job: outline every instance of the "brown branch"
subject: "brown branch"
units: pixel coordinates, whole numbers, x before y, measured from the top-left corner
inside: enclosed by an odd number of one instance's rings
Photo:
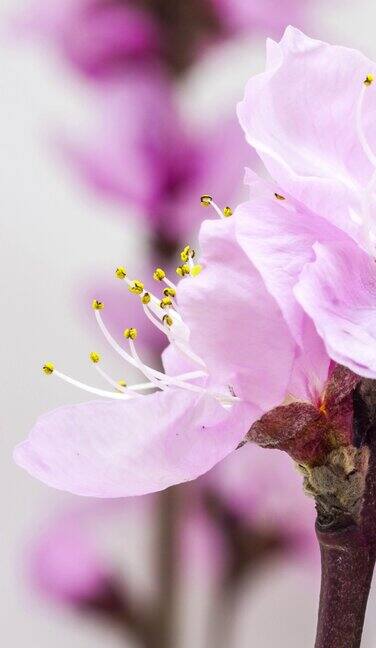
[[[320,519],[320,510],[316,527],[317,535],[320,544],[322,568],[322,577],[316,643],[314,648],[359,648],[361,641],[366,608],[376,555],[376,466],[375,385],[369,381],[363,381],[354,393],[354,421],[355,441],[358,446],[369,449],[369,461],[359,519],[355,520],[350,516],[344,518],[342,510],[338,517],[334,514],[331,519]]]
[[[153,634],[153,640],[149,648],[174,648],[176,644],[174,635],[175,631],[174,625],[176,618],[176,593],[178,557],[178,531],[181,488],[175,487],[163,491],[159,496],[159,534],[158,547],[159,551],[158,580],[159,587],[155,613],[155,620]]]

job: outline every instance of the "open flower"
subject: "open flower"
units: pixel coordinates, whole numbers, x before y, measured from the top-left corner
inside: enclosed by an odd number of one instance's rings
[[[296,317],[307,317],[316,328],[331,358],[363,376],[376,378],[376,289],[375,244],[376,134],[374,114],[376,102],[376,91],[372,84],[376,65],[357,51],[330,45],[308,38],[296,29],[288,28],[279,45],[269,40],[266,71],[248,81],[244,100],[239,106],[238,113],[248,141],[258,152],[277,184],[277,188],[251,179],[253,190],[251,200],[242,207],[242,231],[239,241],[261,273],[270,290],[284,305],[285,316],[291,327],[296,327]]]
[[[206,471],[237,447],[254,421],[271,408],[281,403],[288,392],[297,352],[297,347],[276,301],[269,294],[257,270],[239,250],[235,237],[236,216],[227,218],[208,196],[203,196],[203,204],[212,203],[222,218],[216,221],[205,221],[201,236],[202,257],[199,262],[189,246],[183,248],[177,274],[185,276],[177,288],[159,267],[153,277],[164,287],[163,296],[157,297],[139,280],[130,280],[124,267],[117,268],[116,275],[140,301],[140,306],[154,325],[166,334],[170,344],[163,357],[166,374],[143,363],[136,346],[137,329],[130,327],[123,331],[129,348],[121,347],[109,333],[102,318],[103,303],[93,300],[94,315],[109,344],[130,364],[143,373],[148,381],[131,387],[116,383],[103,369],[99,355],[93,352],[91,358],[94,367],[111,386],[112,390],[94,388],[74,380],[54,368],[53,363],[46,363],[44,370],[90,392],[109,399],[61,408],[40,418],[26,441],[15,450],[15,460],[32,474],[51,486],[84,495],[111,497],[145,493],[195,478]],[[149,390],[157,390],[149,396],[142,395]],[[232,212],[227,207],[224,211],[227,216]]]
[[[117,383],[102,369],[99,354],[91,353],[92,364],[115,391],[93,388],[61,373],[49,362],[44,367],[45,372],[118,403],[98,401],[57,410],[40,418],[27,440],[16,448],[15,460],[29,472],[51,486],[84,495],[111,497],[148,493],[195,478],[209,470],[246,439],[263,446],[283,448],[304,467],[318,465],[341,446],[352,446],[352,393],[360,375],[372,376],[376,366],[373,339],[374,263],[369,251],[372,246],[373,173],[361,112],[365,90],[373,83],[371,73],[361,75],[363,85],[353,106],[360,151],[353,154],[364,157],[370,176],[364,189],[351,180],[351,162],[342,174],[337,167],[328,181],[326,174],[331,168],[325,157],[325,138],[322,142],[322,166],[314,155],[310,175],[292,170],[294,156],[286,163],[277,132],[269,138],[267,111],[259,109],[253,93],[256,82],[258,98],[264,90],[278,117],[281,103],[268,88],[284,65],[275,49],[267,72],[251,82],[238,114],[249,136],[277,177],[278,185],[260,180],[250,171],[245,179],[251,187],[251,199],[235,210],[219,208],[210,196],[202,196],[202,205],[213,207],[220,219],[204,221],[200,234],[200,260],[188,245],[182,251],[177,274],[183,278],[177,287],[160,267],[155,270],[154,279],[165,287],[159,298],[138,280],[130,280],[124,267],[117,268],[116,274],[140,300],[146,317],[167,337],[170,344],[162,355],[165,373],[144,364],[136,347],[137,329],[131,326],[123,332],[130,348],[124,349],[112,337],[102,319],[103,302],[93,300],[95,318],[107,341],[126,361],[141,371],[148,381],[129,387]],[[312,54],[327,48],[290,29],[279,46],[296,53],[307,75]],[[307,134],[305,166],[311,162],[309,145],[317,131],[312,118],[300,131]],[[333,367],[332,359],[355,371]],[[365,465],[366,457],[353,456],[354,461]],[[353,53],[340,49],[339,54],[351,58]],[[285,104],[294,106],[294,94]],[[290,122],[282,113],[281,124]],[[340,154],[332,144],[332,156]],[[323,207],[313,204],[317,196]],[[335,465],[344,458],[336,454]],[[346,203],[343,191],[352,199]]]
[[[275,274],[281,290],[274,293],[244,245],[244,205],[233,213],[228,206],[222,212],[210,196],[202,196],[202,205],[211,205],[221,218],[204,222],[200,234],[201,258],[187,245],[182,251],[177,273],[182,279],[177,287],[160,267],[155,270],[154,279],[165,288],[158,298],[139,280],[129,280],[125,267],[117,267],[115,274],[140,301],[140,305],[149,321],[166,335],[170,344],[162,355],[165,372],[154,369],[143,362],[136,347],[137,329],[129,326],[124,332],[128,348],[119,345],[106,328],[102,315],[104,303],[93,300],[93,310],[100,329],[109,343],[127,363],[140,370],[148,381],[130,386],[117,382],[106,373],[98,353],[90,353],[93,366],[113,390],[104,390],[81,383],[60,372],[49,362],[43,370],[91,393],[110,399],[61,408],[40,418],[26,441],[15,449],[16,462],[48,485],[82,495],[114,497],[147,493],[196,478],[207,471],[232,451],[245,439],[270,447],[281,447],[299,462],[314,463],[333,448],[351,441],[352,409],[342,420],[338,415],[339,402],[344,404],[357,379],[350,374],[346,389],[335,390],[336,398],[332,398],[333,387],[339,383],[319,335],[299,304],[294,302],[291,284]],[[284,202],[274,196],[275,203]]]
[[[106,563],[94,543],[93,536],[83,523],[82,511],[69,511],[58,515],[45,526],[40,534],[34,538],[27,549],[26,561],[27,575],[31,585],[41,595],[58,603],[67,604],[74,606],[88,606],[104,598],[108,590],[113,578],[110,567]]]

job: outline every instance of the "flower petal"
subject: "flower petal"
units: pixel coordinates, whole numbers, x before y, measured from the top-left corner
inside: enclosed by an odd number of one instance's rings
[[[374,261],[351,241],[336,243],[325,246],[319,243],[314,244],[316,259],[305,267],[298,283],[294,290],[296,297],[314,322],[318,332],[325,342],[329,354],[335,361],[348,367],[357,374],[376,379],[376,270]]]
[[[202,272],[196,277],[186,277],[178,286],[178,302],[181,313],[191,332],[190,343],[192,348],[206,363],[210,374],[219,383],[231,386],[237,395],[265,409],[283,401],[290,376],[295,349],[295,344],[276,302],[267,291],[260,275],[236,241],[234,217],[225,220],[205,221],[201,229],[200,240]]]
[[[362,148],[356,125],[357,107],[366,75],[376,71],[376,65],[356,50],[334,46],[310,38],[290,26],[279,44],[269,40],[267,51],[268,59],[266,71],[248,81],[244,100],[238,105],[238,115],[248,141],[257,150],[274,179],[289,193],[357,239],[362,235],[359,219],[362,193],[374,170]],[[369,145],[376,153],[376,126],[374,117],[376,106],[376,89],[372,87],[367,89],[362,114],[362,118]]]
[[[16,447],[14,457],[16,462],[31,474],[50,486],[80,495],[99,497],[119,497],[142,494],[163,489],[173,484],[193,479],[207,471],[237,446],[260,413],[242,404],[237,404],[230,410],[226,410],[211,397],[195,393],[173,389],[123,402],[94,401],[73,406],[60,408],[39,418],[26,441]]]
[[[235,215],[236,233],[237,240],[251,262],[260,273],[267,289],[277,302],[290,329],[301,351],[297,357],[294,380],[291,391],[295,397],[311,400],[320,392],[328,376],[329,359],[322,341],[317,333],[313,324],[295,297],[293,290],[305,265],[314,259],[313,244],[318,240],[335,240],[341,236],[341,232],[320,218],[289,200],[281,200],[266,198],[257,198],[245,203],[238,208]]]

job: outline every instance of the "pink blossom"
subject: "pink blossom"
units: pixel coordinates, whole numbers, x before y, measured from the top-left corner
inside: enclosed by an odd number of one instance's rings
[[[167,241],[180,240],[192,231],[203,219],[198,197],[210,190],[219,201],[238,200],[242,195],[241,179],[245,164],[255,163],[255,156],[246,144],[240,128],[234,119],[219,120],[216,124],[188,127],[178,108],[172,84],[157,68],[141,73],[128,73],[126,84],[116,81],[102,85],[98,94],[94,122],[81,137],[80,141],[71,137],[62,142],[70,165],[77,170],[85,182],[102,196],[123,205],[125,218],[131,209],[148,224],[156,236]]]
[[[178,287],[177,310],[172,303],[167,313],[150,291],[124,276],[132,292],[150,296],[149,302],[141,304],[146,314],[167,336],[171,344],[170,353],[164,358],[167,374],[156,371],[142,362],[134,341],[136,333],[132,328],[125,332],[130,350],[119,347],[106,328],[97,301],[94,310],[97,321],[106,338],[125,360],[141,370],[149,383],[118,391],[106,391],[78,383],[47,364],[46,370],[87,390],[119,402],[96,401],[59,409],[40,418],[27,440],[15,450],[15,460],[32,474],[51,486],[84,495],[111,497],[145,493],[195,478],[208,470],[237,446],[253,423],[261,414],[284,400],[290,382],[296,354],[296,344],[276,302],[268,293],[256,269],[241,252],[235,238],[236,215],[232,218],[205,222],[201,235],[202,273],[190,253],[186,251],[191,276],[186,277]],[[161,391],[142,397],[143,389],[157,388]],[[101,375],[114,387],[116,383],[98,366]],[[167,288],[173,284],[166,276]]]
[[[90,530],[83,522],[77,511],[70,511],[52,518],[40,534],[30,543],[27,553],[27,576],[32,586],[42,595],[59,603],[75,605],[83,605],[100,598],[105,594],[112,576],[109,568],[96,545]]]
[[[332,368],[330,357],[362,375],[374,376],[373,307],[375,281],[372,254],[373,168],[370,164],[373,154],[365,137],[362,107],[373,78],[365,73],[362,57],[358,96],[347,107],[348,93],[328,108],[326,102],[316,103],[316,114],[304,116],[302,95],[309,106],[311,87],[317,89],[321,77],[297,90],[299,111],[295,110],[295,95],[284,91],[284,101],[280,101],[279,75],[284,68],[279,49],[285,47],[292,58],[293,79],[309,79],[310,65],[328,46],[309,40],[296,30],[288,29],[281,46],[271,45],[272,58],[265,73],[250,81],[238,114],[249,138],[275,176],[276,183],[259,180],[251,171],[246,174],[252,197],[229,218],[208,196],[202,202],[212,206],[221,219],[204,221],[200,233],[200,258],[188,246],[182,253],[181,275],[187,275],[176,287],[161,269],[155,278],[164,282],[172,297],[164,304],[141,283],[129,280],[124,268],[118,273],[141,298],[143,310],[152,323],[167,335],[170,345],[163,355],[165,374],[143,363],[134,342],[137,333],[133,328],[126,331],[129,347],[127,351],[110,336],[100,315],[101,302],[94,302],[96,319],[106,338],[125,360],[140,369],[149,382],[118,393],[82,385],[46,364],[46,371],[96,394],[122,401],[118,403],[95,402],[58,410],[40,418],[27,440],[15,450],[16,461],[36,477],[54,487],[81,494],[105,497],[145,493],[199,477],[231,452],[244,437],[270,447],[283,447],[299,462],[321,457],[340,404],[338,398],[332,398],[335,385],[343,379]],[[330,121],[336,110],[343,116],[354,116],[356,141],[342,141],[343,126]],[[351,410],[334,428],[339,444],[351,441]],[[318,122],[338,129],[338,146],[329,137],[319,138]],[[360,58],[349,50],[335,49],[327,55],[331,62],[340,56]],[[333,83],[335,98],[342,78],[340,61]],[[343,397],[347,400],[358,378],[351,375]],[[359,170],[348,157],[350,149],[361,165]],[[289,417],[289,427],[281,429],[282,413]],[[149,388],[161,390],[142,398],[140,393]],[[101,374],[114,388],[117,384],[101,370]],[[298,134],[304,139],[293,144]]]
[[[98,2],[94,0],[52,0],[46,3],[36,0],[29,8],[15,23],[17,31],[28,36],[40,35],[53,42],[71,65],[90,76],[100,77],[108,73],[113,73],[125,65],[134,64],[141,60],[150,59],[160,49],[160,35],[157,27],[148,14],[130,3],[110,2]]]
[[[376,162],[376,135],[374,115],[376,95],[372,82],[376,67],[374,63],[355,50],[331,46],[307,37],[296,29],[288,28],[279,44],[269,41],[266,71],[248,82],[244,101],[239,105],[239,117],[249,143],[255,147],[278,186],[277,190],[286,200],[273,200],[272,184],[260,211],[260,203],[252,198],[244,208],[244,231],[239,242],[259,268],[272,293],[289,283],[291,308],[305,313],[313,322],[331,357],[361,375],[374,378],[376,374],[375,325],[376,313],[375,228],[374,221],[375,199],[374,189]],[[265,238],[260,245],[259,233]]]
[[[135,344],[137,332],[133,327],[124,331],[129,345],[128,350],[118,344],[107,329],[101,315],[102,303],[94,302],[95,317],[108,342],[125,360],[143,373],[149,381],[123,390],[96,364],[99,374],[118,391],[107,391],[78,382],[47,364],[45,370],[90,392],[119,402],[98,401],[59,409],[39,419],[28,439],[15,450],[15,459],[22,467],[49,485],[83,495],[113,497],[146,493],[195,478],[206,472],[234,449],[243,439],[253,422],[288,398],[308,401],[312,409],[320,405],[329,370],[329,358],[317,333],[302,309],[293,302],[292,282],[285,281],[278,261],[263,274],[247,248],[249,233],[244,224],[244,206],[239,207],[231,218],[226,218],[210,199],[222,219],[204,221],[200,235],[200,258],[188,247],[183,250],[181,272],[188,275],[176,287],[160,268],[155,274],[172,296],[165,305],[141,281],[129,279],[124,267],[115,273],[128,284],[130,291],[139,295],[145,315],[167,336],[170,345],[163,354],[165,374],[143,363]],[[274,272],[281,289],[281,296],[274,295],[268,284],[268,271]],[[160,389],[149,396],[140,396],[149,388]],[[308,227],[305,236],[310,241],[311,232]],[[328,238],[332,228],[328,223]]]

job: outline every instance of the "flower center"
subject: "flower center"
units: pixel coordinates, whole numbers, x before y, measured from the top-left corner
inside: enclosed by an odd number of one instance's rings
[[[201,378],[207,378],[209,374],[204,362],[189,346],[189,330],[182,318],[176,298],[178,287],[168,278],[163,268],[156,268],[153,274],[154,281],[165,284],[163,296],[159,298],[150,291],[145,289],[144,283],[138,279],[130,280],[125,266],[118,266],[115,271],[115,278],[125,282],[130,293],[139,297],[142,308],[148,320],[166,336],[170,344],[174,345],[176,350],[196,365],[198,369],[175,376],[170,376],[148,365],[141,358],[135,344],[138,334],[137,328],[131,327],[124,329],[124,337],[128,343],[128,349],[123,348],[111,335],[104,323],[101,313],[105,306],[103,302],[97,299],[93,299],[92,306],[98,326],[109,344],[127,363],[140,371],[148,381],[129,386],[122,380],[116,381],[101,367],[101,355],[93,350],[89,355],[92,365],[103,380],[113,387],[114,391],[96,388],[76,380],[57,370],[51,362],[44,363],[43,370],[47,375],[55,375],[70,384],[96,395],[119,400],[126,400],[141,397],[145,391],[152,389],[166,390],[171,387],[192,391],[201,394],[208,393],[226,407],[239,400],[228,387],[219,393],[193,382]],[[180,277],[189,276],[191,281],[202,271],[201,265],[197,263],[195,251],[187,244],[180,254],[182,264],[175,270]],[[221,219],[232,215],[232,210],[227,206],[222,212],[210,196],[203,196],[200,203],[204,206],[212,206]]]

